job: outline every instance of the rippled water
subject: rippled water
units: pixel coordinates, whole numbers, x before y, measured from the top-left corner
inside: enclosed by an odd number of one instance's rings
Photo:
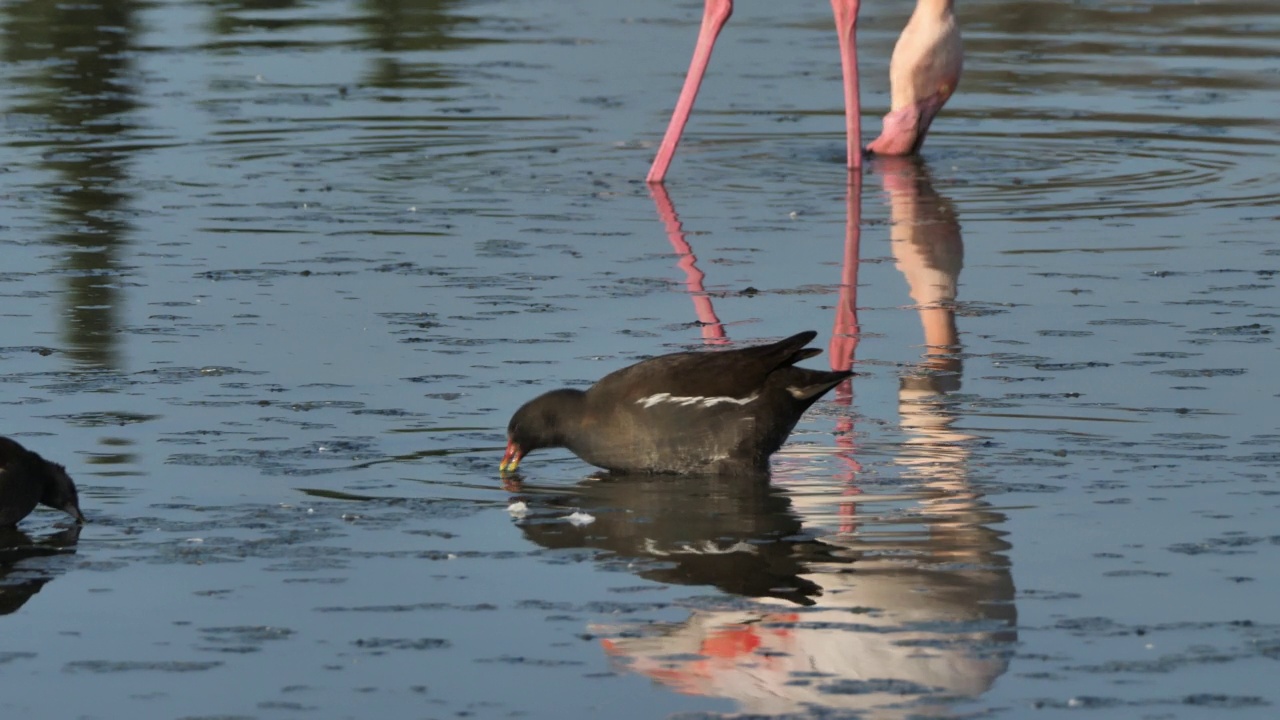
[[[641,183],[685,69],[700,3],[281,2],[18,2],[1,7],[0,431],[69,466],[92,522],[78,534],[44,510],[0,538],[0,709],[15,717],[665,717],[728,713],[878,717],[1272,717],[1280,646],[1276,388],[1278,141],[1280,23],[1269,2],[959,2],[967,54],[963,84],[935,125],[922,162],[872,161],[852,192],[845,185],[838,57],[826,4],[739,3],[664,191]],[[775,461],[772,484],[673,480],[610,482],[562,451],[531,455],[521,483],[504,486],[495,475],[508,415],[547,388],[585,384],[632,360],[672,349],[774,339],[811,327],[831,342],[825,361],[859,374],[810,413]],[[910,3],[864,3],[860,33],[867,134],[887,105],[887,60]]]

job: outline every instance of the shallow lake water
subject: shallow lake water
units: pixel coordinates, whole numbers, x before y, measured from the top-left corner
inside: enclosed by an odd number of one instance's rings
[[[1269,0],[1121,3],[960,1],[966,74],[917,161],[870,161],[853,184],[845,173],[839,62],[827,3],[738,3],[664,190],[642,182],[682,79],[701,12],[701,2],[225,1],[24,1],[0,5],[0,431],[70,468],[91,523],[77,534],[62,514],[42,509],[0,539],[0,711],[10,718],[704,717],[708,716],[1272,718],[1280,702],[1280,437],[1275,330],[1280,323],[1279,18]],[[808,364],[851,366],[858,376],[811,410],[773,462],[772,483],[662,479],[609,481],[564,451],[532,453],[515,483],[497,477],[507,418],[526,399],[665,351],[763,342],[813,328],[829,352]],[[864,2],[859,32],[866,136],[887,107],[887,59],[912,3]]]

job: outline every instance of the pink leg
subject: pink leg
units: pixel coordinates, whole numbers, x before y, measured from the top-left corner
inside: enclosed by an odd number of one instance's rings
[[[662,183],[686,124],[708,65],[716,38],[732,13],[733,5],[732,0],[706,0],[702,23],[688,73],[684,85],[663,140],[647,178],[647,183]]]
[[[847,137],[847,168],[851,170],[860,169],[862,160],[862,152],[860,142],[860,102],[856,42],[856,31],[859,8],[859,0],[831,0],[839,42],[844,83],[844,93]]]

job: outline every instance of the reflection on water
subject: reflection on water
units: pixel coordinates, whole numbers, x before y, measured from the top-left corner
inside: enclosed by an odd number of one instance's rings
[[[590,547],[608,551],[597,560],[603,567],[630,572],[657,582],[708,586],[759,600],[751,605],[712,599],[698,604],[682,622],[592,628],[605,637],[603,649],[629,671],[645,674],[683,693],[733,698],[748,713],[784,713],[819,708],[838,709],[905,708],[900,716],[944,710],[954,699],[979,697],[1006,670],[1016,638],[1014,592],[1005,543],[994,527],[1005,520],[953,475],[959,460],[945,452],[934,459],[943,470],[935,478],[916,473],[917,489],[897,494],[895,503],[916,507],[905,515],[882,514],[875,496],[865,496],[854,518],[857,528],[833,533],[808,524],[801,504],[782,488],[730,478],[590,479],[565,497],[523,496],[539,509],[520,525],[527,538],[548,548]],[[568,506],[596,517],[583,527],[562,521]],[[917,446],[922,458],[927,439]]]
[[[1273,123],[1261,110],[1279,86],[1274,71],[1274,6],[1266,0],[1229,0],[1221,2],[1081,3],[1058,0],[1049,2],[967,2],[958,7],[963,27],[982,27],[982,32],[966,33],[966,52],[982,60],[966,64],[965,80],[946,112],[956,144],[987,159],[984,185],[965,212],[971,219],[991,216],[1015,219],[1101,218],[1180,215],[1225,205],[1277,201],[1280,173],[1273,163],[1258,161],[1278,148]],[[1210,184],[1215,192],[1199,191]]]
[[[242,52],[248,49],[271,51],[329,47],[333,45],[335,26],[352,27],[356,32],[338,42],[359,46],[373,52],[361,74],[361,85],[387,90],[428,88],[441,89],[465,87],[469,83],[443,63],[421,61],[429,52],[458,49],[494,40],[470,35],[479,21],[463,12],[469,3],[452,0],[366,0],[353,4],[354,17],[337,19],[327,14],[317,14],[310,2],[224,2],[213,6],[208,21],[214,49],[229,52]],[[406,61],[416,54],[418,59]]]
[[[595,547],[607,550],[619,559],[642,558],[654,560],[636,569],[640,576],[666,583],[713,586],[746,597],[778,597],[800,605],[811,605],[821,589],[801,579],[806,552],[821,553],[823,546],[798,538],[803,527],[786,494],[766,482],[753,479],[705,477],[640,477],[624,479],[602,478],[582,482],[572,495],[547,500],[528,498],[546,510],[521,525],[523,532],[540,545],[548,548]],[[597,521],[582,527],[560,521],[565,506],[589,512]]]
[[[588,479],[568,494],[528,496],[539,510],[520,524],[526,537],[548,548],[588,547],[608,551],[596,561],[658,582],[710,586],[759,601],[747,604],[712,600],[697,605],[682,622],[593,628],[610,657],[630,671],[644,674],[682,693],[733,698],[744,713],[874,710],[877,717],[915,717],[949,713],[955,701],[980,697],[1007,669],[1018,634],[1008,544],[997,527],[1006,520],[967,481],[974,436],[951,429],[957,418],[945,395],[959,388],[961,368],[954,305],[964,251],[953,205],[934,190],[927,167],[915,159],[878,160],[872,167],[890,205],[892,249],[924,328],[924,361],[903,373],[899,395],[900,422],[907,438],[896,457],[902,468],[900,483],[891,495],[860,491],[855,475],[825,480],[811,476],[794,453],[783,459],[776,486],[731,478],[680,478]],[[836,327],[856,328],[855,278],[845,271]],[[562,520],[570,507],[592,515],[596,522],[580,526]],[[846,266],[857,263],[857,232],[845,236]],[[690,275],[689,292],[705,301],[701,274]],[[679,229],[670,210],[661,214],[669,235]],[[852,191],[848,211],[855,218],[860,204]],[[856,448],[848,445],[840,452],[856,463]],[[659,212],[671,205],[665,191],[659,195]],[[845,346],[854,365],[855,336]],[[687,245],[676,247],[684,259],[693,259]],[[851,427],[843,417],[837,427],[847,433]]]
[[[67,529],[36,540],[26,533],[15,528],[0,528],[0,616],[14,613],[58,574],[47,566],[40,566],[34,559],[73,553],[82,528],[76,523]]]
[[[61,274],[66,285],[63,335],[72,358],[89,369],[119,369],[117,341],[122,315],[120,290],[131,273],[123,254],[130,230],[130,194],[119,188],[128,175],[131,146],[114,142],[135,130],[130,115],[139,105],[131,90],[133,41],[138,3],[62,4],[33,1],[5,4],[0,16],[7,40],[2,46],[4,59],[27,72],[18,79],[25,91],[8,111],[20,113],[43,127],[42,165],[51,177],[39,190],[52,196],[54,236],[49,241],[61,248]]]
[[[947,393],[960,390],[962,369],[961,352],[955,314],[955,304],[963,258],[963,246],[958,219],[953,205],[934,190],[927,166],[915,160],[887,158],[875,165],[887,196],[891,220],[890,237],[895,266],[905,278],[923,329],[925,356],[920,364],[900,377],[899,409],[902,426],[909,433],[897,456],[898,462],[917,470],[904,472],[904,477],[926,479],[936,487],[949,475],[957,481],[949,490],[962,493],[969,444],[976,438],[948,430],[955,421],[955,413],[948,409]]]
[[[701,327],[702,337],[707,344],[722,344],[727,340],[724,325],[716,314],[712,301],[704,286],[705,273],[697,267],[697,258],[687,238],[687,234],[663,183],[648,186],[654,200],[658,215],[674,252],[679,259],[678,265],[685,273],[686,289],[694,303],[697,321]]]

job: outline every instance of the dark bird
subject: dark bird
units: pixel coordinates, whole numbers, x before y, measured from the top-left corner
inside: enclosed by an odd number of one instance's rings
[[[767,472],[769,457],[780,448],[806,409],[852,373],[848,371],[821,371],[795,367],[796,363],[821,353],[821,349],[804,347],[817,336],[809,330],[769,345],[723,351],[677,353],[652,358],[609,374],[586,391],[566,388],[549,392],[526,403],[513,416],[508,427],[508,443],[500,468],[504,472],[514,471],[524,456],[535,449],[565,447],[587,462],[617,473],[724,474]]]
[[[29,514],[38,503],[70,514],[79,523],[87,522],[79,507],[77,491],[74,483],[62,465],[48,461],[9,438],[0,437],[0,528],[14,526]]]

